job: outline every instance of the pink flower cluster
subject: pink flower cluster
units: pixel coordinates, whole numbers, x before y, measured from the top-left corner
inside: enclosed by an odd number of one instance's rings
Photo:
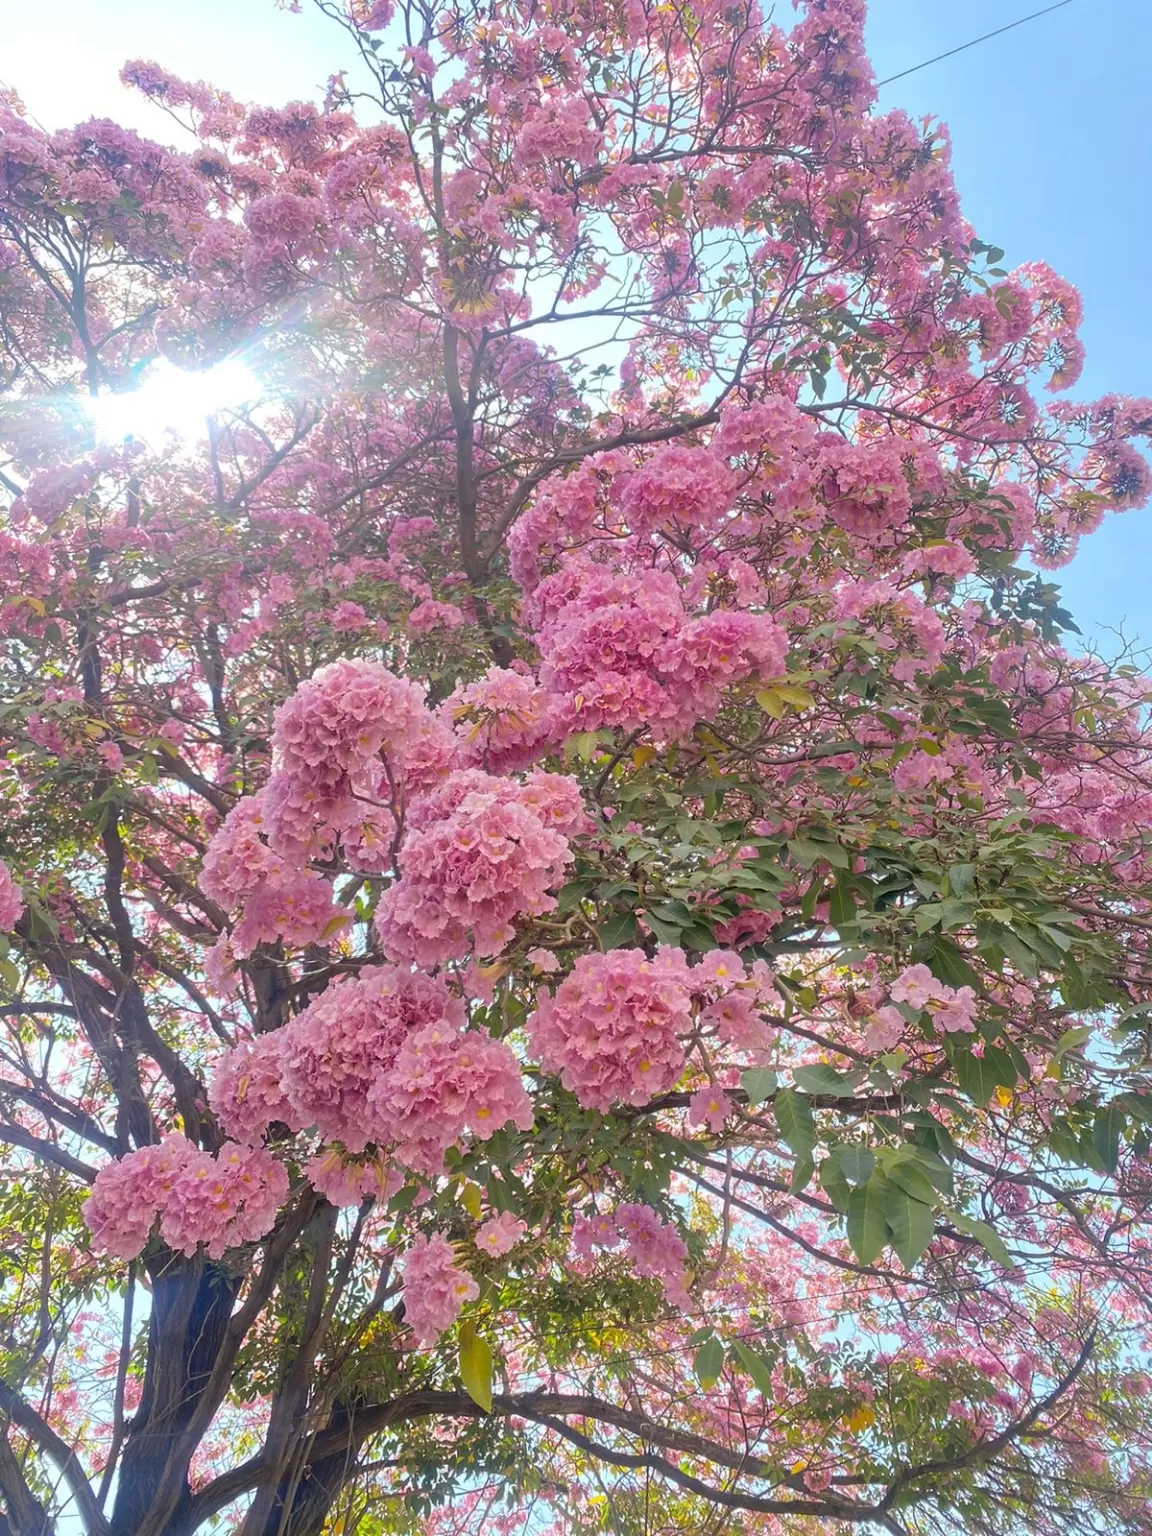
[[[142,1253],[159,1215],[161,1239],[175,1250],[190,1256],[203,1244],[210,1258],[219,1259],[227,1249],[260,1239],[270,1230],[290,1185],[284,1167],[265,1149],[226,1143],[215,1156],[196,1147],[182,1133],[173,1133],[156,1145],[146,1146],[100,1169],[82,1212],[96,1249],[129,1260]]]
[[[560,883],[572,856],[566,834],[578,830],[583,818],[578,785],[568,777],[534,772],[524,784],[473,770],[457,770],[436,790],[411,806],[408,834],[400,854],[401,879],[384,893],[375,918],[382,945],[388,955],[429,966],[466,955],[471,947],[481,957],[498,953],[514,936],[513,920],[521,914],[540,915],[556,905],[550,891]]]
[[[232,938],[233,955],[242,958],[260,944],[278,939],[295,948],[330,937],[351,916],[333,904],[330,882],[307,865],[310,858],[331,858],[338,846],[348,866],[364,873],[380,873],[391,865],[397,825],[390,804],[400,783],[417,788],[442,777],[457,748],[449,729],[425,709],[423,689],[373,662],[344,660],[321,669],[278,709],[273,734],[276,766],[265,789],[239,802],[212,838],[200,882],[205,893],[228,909],[243,908],[243,916]]]
[[[441,1170],[444,1152],[467,1132],[483,1141],[510,1122],[527,1131],[532,1125],[531,1106],[515,1056],[507,1046],[479,1030],[466,1030],[463,1007],[439,979],[383,965],[358,978],[336,981],[289,1024],[232,1048],[220,1059],[209,1091],[213,1109],[231,1136],[255,1143],[274,1120],[298,1130],[314,1126],[321,1136],[357,1156],[370,1144],[391,1149],[400,1163],[430,1174]],[[372,1194],[385,1176],[372,1168],[357,1172],[325,1162],[314,1166],[326,1181],[356,1179],[358,1195]]]
[[[389,1071],[374,1084],[368,1099],[373,1118],[397,1146],[397,1156],[408,1166],[430,1175],[442,1170],[444,1152],[467,1132],[484,1141],[510,1123],[527,1132],[533,1125],[533,1113],[517,1061],[508,1046],[477,1030],[460,1033],[447,1024],[432,1024],[406,1039]]]
[[[528,1024],[530,1042],[544,1069],[556,1073],[584,1107],[606,1110],[616,1103],[642,1104],[676,1084],[686,1062],[683,1040],[693,1029],[693,1000],[702,999],[697,1022],[713,1029],[724,1043],[759,1057],[770,1046],[773,1036],[756,1009],[763,999],[764,981],[758,974],[746,978],[743,961],[726,951],[713,951],[691,970],[681,949],[662,945],[651,959],[638,947],[581,956],[553,994],[543,990]]]
[[[464,1304],[479,1297],[479,1287],[469,1275],[457,1266],[453,1248],[446,1238],[437,1232],[428,1237],[418,1236],[407,1253],[403,1269],[405,1320],[412,1329],[418,1346],[423,1350],[435,1343],[440,1334],[453,1325]]]
[[[573,1229],[572,1247],[583,1258],[591,1257],[594,1249],[612,1249],[625,1241],[633,1268],[640,1277],[658,1280],[669,1301],[682,1310],[690,1309],[691,1297],[687,1288],[687,1248],[673,1225],[664,1221],[648,1206],[636,1202],[619,1205],[613,1215],[598,1214],[591,1217],[577,1216]]]
[[[537,760],[562,733],[560,726],[562,701],[528,677],[514,671],[491,667],[484,677],[473,683],[459,685],[443,707],[462,742],[467,762],[495,774],[524,769]]]
[[[917,964],[905,969],[889,989],[892,1000],[920,1010],[928,1009],[933,1019],[947,1032],[973,1032],[975,1028],[974,1018],[977,1000],[972,986],[965,986],[955,989],[939,981],[925,964]]]
[[[425,714],[423,689],[374,662],[341,660],[319,670],[277,710],[272,738],[278,768],[291,778],[310,785],[317,794],[342,799],[351,778],[382,755],[399,760],[419,736]]]
[[[621,949],[581,956],[554,994],[543,992],[529,1023],[530,1044],[545,1069],[559,1074],[563,1083],[585,1107],[607,1111],[615,1103],[641,1104],[672,1087],[684,1069],[685,1055],[681,1039],[691,1028],[691,989],[686,961],[680,949],[661,948],[652,960],[641,949]]]
[[[296,948],[317,941],[351,919],[349,914],[335,905],[330,884],[320,876],[273,850],[264,839],[267,832],[266,790],[239,801],[211,840],[203,864],[200,881],[204,893],[227,909],[243,906],[243,915],[231,938],[233,957],[250,955],[259,943],[280,940]]]
[[[702,525],[707,528],[714,526],[731,504],[734,493],[734,481],[719,456],[688,447],[670,445],[658,449],[643,466],[624,478],[619,505],[631,531],[641,533],[678,522]]]
[[[769,615],[724,608],[690,619],[678,581],[670,573],[651,570],[639,575],[618,575],[580,561],[569,561],[541,584],[535,599],[544,618],[538,635],[543,657],[541,680],[550,691],[573,699],[575,729],[617,726],[628,729],[647,724],[664,735],[685,735],[699,720],[713,718],[720,706],[720,687],[751,678],[770,678],[783,673],[788,644],[786,634]]]
[[[9,931],[14,928],[23,913],[25,905],[21,889],[5,863],[0,859],[0,931]]]
[[[503,1211],[487,1219],[478,1229],[475,1238],[477,1248],[491,1256],[500,1257],[511,1251],[520,1241],[527,1229],[527,1223],[513,1216],[511,1212]]]

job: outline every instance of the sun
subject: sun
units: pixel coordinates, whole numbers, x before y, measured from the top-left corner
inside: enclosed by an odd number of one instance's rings
[[[265,391],[249,366],[241,358],[231,358],[203,370],[185,370],[163,358],[148,368],[134,390],[104,393],[84,400],[84,408],[100,441],[113,442],[132,437],[154,444],[168,436],[189,440],[205,435],[207,418],[222,410],[232,410],[259,400]]]

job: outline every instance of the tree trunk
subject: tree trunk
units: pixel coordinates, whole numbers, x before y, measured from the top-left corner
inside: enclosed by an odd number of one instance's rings
[[[117,1493],[111,1521],[112,1536],[134,1536],[142,1526],[180,1433],[186,1428],[202,1396],[227,1328],[240,1282],[211,1261],[169,1255],[149,1270],[152,1276],[152,1304],[143,1396],[128,1431],[117,1481]],[[185,1465],[183,1491],[178,1512],[173,1514],[173,1528],[190,1496]]]

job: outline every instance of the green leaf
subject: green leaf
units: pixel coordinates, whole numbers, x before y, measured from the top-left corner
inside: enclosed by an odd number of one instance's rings
[[[582,761],[586,763],[590,762],[600,743],[599,733],[595,731],[589,731],[576,734],[570,738],[570,745]]]
[[[916,1166],[923,1171],[930,1184],[939,1192],[950,1195],[953,1191],[954,1182],[951,1170],[944,1159],[926,1147],[915,1144],[912,1150]],[[901,1167],[908,1166],[902,1163]]]
[[[840,1165],[848,1182],[854,1185],[866,1184],[875,1168],[875,1154],[867,1147],[856,1145],[843,1146],[840,1152]]]
[[[1017,1080],[1016,1070],[1006,1052],[990,1045],[979,1058],[969,1050],[962,1051],[956,1058],[957,1080],[962,1091],[982,1108],[988,1104],[996,1088],[1000,1086],[1012,1086]]]
[[[731,1344],[731,1353],[746,1372],[766,1401],[775,1397],[771,1366],[742,1340],[734,1339]]]
[[[811,1155],[798,1155],[795,1162],[789,1185],[789,1193],[794,1194],[800,1193],[810,1182],[815,1171],[815,1164]]]
[[[903,1190],[913,1199],[929,1204],[934,1202],[936,1193],[925,1171],[910,1160],[902,1160],[891,1165],[885,1171],[889,1181]]]
[[[837,1148],[821,1164],[819,1170],[819,1181],[822,1189],[835,1208],[842,1213],[846,1213],[851,1193],[851,1189],[843,1172],[842,1159],[843,1148]]]
[[[996,1262],[1006,1269],[1012,1269],[1017,1267],[1002,1240],[993,1227],[987,1223],[966,1216],[961,1213],[949,1209],[945,1212],[956,1227],[979,1242]]]
[[[944,937],[938,937],[927,951],[925,957],[934,975],[941,981],[952,987],[971,986],[978,992],[982,984],[977,973],[954,941]]]
[[[1118,1165],[1120,1138],[1125,1122],[1124,1114],[1114,1103],[1096,1109],[1092,1130],[1092,1144],[1108,1172],[1115,1172]]]
[[[1152,1125],[1152,1097],[1135,1092],[1124,1093],[1113,1101],[1113,1106],[1136,1118],[1146,1125]]]
[[[910,1271],[930,1243],[934,1232],[934,1216],[930,1206],[912,1195],[903,1187],[891,1181],[885,1203],[884,1213],[891,1236],[892,1245],[905,1269]]]
[[[487,1342],[476,1333],[475,1323],[466,1320],[459,1326],[459,1368],[462,1381],[469,1395],[485,1413],[490,1413],[492,1408],[492,1381],[493,1371],[491,1350]]]
[[[650,909],[645,909],[644,916],[646,922],[659,942],[679,945],[683,925],[678,923],[674,924],[663,917],[657,915]]]
[[[842,1075],[829,1065],[821,1063],[796,1069],[793,1074],[795,1086],[807,1094],[852,1097],[861,1082],[861,1074]]]
[[[856,917],[856,901],[854,891],[841,872],[837,877],[829,902],[829,920],[833,927],[840,929],[854,924]]]
[[[741,1083],[748,1096],[749,1104],[754,1106],[764,1102],[776,1093],[778,1085],[778,1075],[772,1068],[753,1068],[741,1073]]]
[[[847,1235],[854,1253],[862,1264],[871,1265],[879,1255],[888,1240],[888,1229],[885,1213],[890,1187],[883,1175],[876,1171],[867,1183],[854,1189],[850,1198],[847,1213]]]
[[[636,919],[633,912],[615,914],[604,923],[600,931],[601,944],[605,950],[636,945],[638,934]]]
[[[810,1157],[817,1138],[812,1110],[806,1099],[792,1089],[782,1089],[776,1094],[773,1105],[776,1120],[783,1138],[798,1158]]]
[[[725,1357],[724,1345],[719,1338],[713,1335],[701,1346],[696,1355],[694,1365],[695,1374],[702,1387],[707,1390],[715,1385],[719,1379],[723,1368]]]

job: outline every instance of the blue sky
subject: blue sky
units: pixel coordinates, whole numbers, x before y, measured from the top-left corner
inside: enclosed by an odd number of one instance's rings
[[[1079,287],[1084,297],[1087,363],[1074,394],[1087,399],[1110,391],[1152,396],[1152,263],[1150,259],[1149,167],[1152,162],[1152,116],[1148,111],[1147,59],[1152,55],[1152,5],[1146,0],[1072,0],[1071,5],[883,88],[881,105],[942,118],[952,130],[954,172],[965,212],[983,239],[1005,249],[1006,265],[1042,258]],[[1109,642],[1099,629],[1121,625],[1152,644],[1152,512],[1151,508],[1108,518],[1067,568],[1056,574],[1087,638]],[[870,0],[869,46],[879,78],[884,78],[1041,7],[1041,0]]]
[[[1042,258],[1079,286],[1085,297],[1088,363],[1076,393],[1085,397],[1113,391],[1152,396],[1152,318],[1148,171],[1152,158],[1152,115],[1147,112],[1147,59],[1152,56],[1152,4],[1147,0],[1074,0],[1066,7],[884,88],[881,104],[941,117],[952,131],[955,173],[965,211],[983,239],[1006,249],[1006,264]],[[244,99],[278,102],[315,94],[328,75],[349,62],[339,34],[306,5],[301,15],[278,14],[273,0],[57,0],[42,8],[23,0],[0,0],[0,78],[20,91],[32,113],[50,128],[94,114],[110,116],[160,135],[155,111],[119,85],[116,72],[127,57],[148,56],[188,77],[209,79]],[[1059,577],[1086,636],[1108,643],[1100,628],[1121,625],[1152,644],[1152,515],[1150,510],[1110,518]],[[1032,0],[870,0],[869,43],[878,77],[891,75],[1039,7]],[[789,0],[779,0],[780,19],[791,16]]]

